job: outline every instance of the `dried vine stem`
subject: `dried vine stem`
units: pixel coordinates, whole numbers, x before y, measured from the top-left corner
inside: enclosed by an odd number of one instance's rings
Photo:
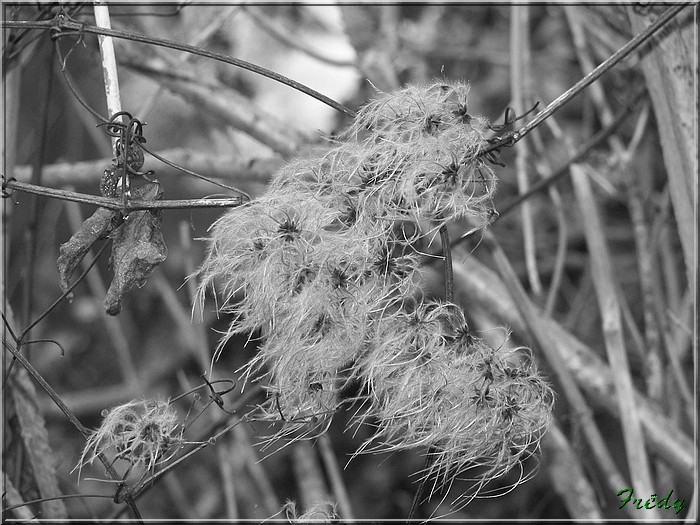
[[[573,164],[579,162],[587,156],[596,147],[608,139],[622,124],[645,95],[646,91],[642,88],[632,99],[619,114],[612,123],[597,133],[590,139],[563,164],[558,168],[554,170],[547,176],[531,186],[528,191],[514,198],[499,209],[499,215],[494,221],[500,220],[523,202],[534,194],[550,186],[569,173],[569,167]],[[460,239],[454,242],[458,242],[462,239]]]
[[[548,105],[544,110],[539,113],[529,122],[517,130],[504,136],[479,152],[481,156],[490,152],[498,150],[503,147],[511,146],[528,134],[545,120],[551,116],[568,102],[649,39],[685,7],[690,4],[679,4],[668,8],[659,18],[636,36],[573,86]]]
[[[71,20],[62,14],[52,20],[38,21],[3,21],[3,28],[34,29],[52,30],[56,37],[65,36],[74,32],[95,34],[130,40],[137,42],[165,47],[202,56],[242,68],[286,85],[310,96],[346,115],[354,118],[355,113],[347,107],[307,86],[275,72],[243,60],[190,45],[131,32],[98,27]]]
[[[445,301],[448,303],[454,303],[454,282],[452,256],[451,252],[452,248],[448,230],[446,224],[442,224],[439,230],[441,241],[441,247],[444,263],[444,273]],[[424,494],[428,479],[427,475],[420,481],[415,493],[407,518],[409,520],[413,519]],[[436,447],[431,447],[428,451],[425,462],[424,470],[428,471],[431,465],[433,456],[437,451]]]
[[[81,275],[41,314],[24,328],[22,332],[16,337],[8,324],[3,313],[2,318],[12,337],[16,343],[18,353],[23,345],[37,341],[26,341],[27,337],[30,331],[34,327],[53,311],[55,307],[69,295],[75,287],[77,287],[97,261],[108,244],[103,244],[98,251],[92,262],[88,265]],[[11,373],[15,360],[13,359],[4,374],[4,381],[2,385],[3,392]],[[63,355],[64,352],[63,348],[60,344],[56,343],[61,349]]]
[[[54,390],[24,356],[11,344],[7,340],[3,338],[3,345],[27,371],[49,396],[65,415],[68,419],[84,437],[88,437],[90,432],[77,418],[65,404]],[[106,470],[115,481],[119,481],[121,478],[112,465],[102,453],[98,453],[98,458],[103,464]],[[131,510],[138,523],[142,522],[141,516],[132,496],[128,494],[123,500]]]
[[[240,416],[236,415],[239,409],[244,406],[252,399],[260,393],[261,389],[260,385],[254,385],[245,393],[240,396],[232,410],[227,412],[229,416],[221,420],[212,422],[191,444],[195,446],[180,457],[165,466],[151,477],[140,482],[131,492],[125,493],[129,498],[136,500],[153,487],[157,481],[180,465],[195,454],[210,445],[215,444],[218,439],[237,426],[245,422],[251,422],[255,421],[249,416],[256,411],[257,407],[253,408]],[[111,518],[117,518],[125,509],[118,509]]]
[[[10,189],[43,196],[98,206],[112,210],[125,212],[150,209],[184,209],[207,208],[226,208],[240,206],[243,202],[243,197],[213,199],[205,198],[193,199],[149,201],[150,200],[129,200],[125,208],[119,199],[92,195],[65,190],[44,187],[21,182],[14,180],[9,180],[3,186],[3,190]]]
[[[510,30],[511,76],[511,98],[516,114],[523,114],[526,110],[526,99],[531,91],[527,72],[530,68],[531,62],[529,30],[529,22],[530,14],[528,5],[516,5],[511,8]],[[537,257],[536,236],[532,209],[529,201],[524,201],[520,210],[521,225],[526,271],[530,287],[534,296],[541,296],[543,287],[539,274],[537,263]],[[530,185],[527,166],[530,153],[528,142],[520,141],[515,148],[515,167],[518,190],[519,195],[526,193]]]

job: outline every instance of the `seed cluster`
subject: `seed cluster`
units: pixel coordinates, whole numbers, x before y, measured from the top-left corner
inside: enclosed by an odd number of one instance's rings
[[[267,419],[286,422],[279,434],[324,431],[340,404],[349,400],[342,393],[349,380],[362,382],[361,402],[367,407],[359,421],[375,424],[378,432],[362,448],[367,451],[429,446],[437,451],[432,471],[448,474],[477,463],[500,473],[517,463],[547,427],[552,406],[552,393],[532,365],[519,365],[519,351],[492,348],[469,332],[462,310],[456,305],[419,299],[420,264],[413,247],[416,239],[457,218],[467,218],[484,229],[492,218],[496,177],[479,155],[489,123],[467,112],[467,84],[442,82],[415,86],[380,95],[360,110],[353,124],[321,156],[297,159],[285,165],[263,196],[222,216],[213,226],[208,255],[199,272],[201,300],[211,286],[223,300],[219,310],[233,314],[233,320],[221,344],[235,334],[263,333],[259,352],[243,372],[265,374],[270,397],[262,408]]]
[[[100,453],[113,453],[116,459],[122,459],[136,466],[152,471],[157,464],[167,461],[176,450],[180,439],[178,414],[166,400],[134,400],[102,413],[104,418],[100,427],[89,436],[77,468],[93,462]]]

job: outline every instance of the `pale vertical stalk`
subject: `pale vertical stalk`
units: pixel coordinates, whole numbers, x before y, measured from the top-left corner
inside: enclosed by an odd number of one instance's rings
[[[208,342],[206,332],[201,318],[202,312],[199,312],[199,321],[195,322],[195,312],[198,307],[196,284],[195,279],[187,279],[186,284],[190,302],[193,306],[192,314],[188,320],[183,308],[178,308],[177,311],[173,311],[173,316],[176,321],[182,315],[184,324],[180,325],[187,334],[192,334],[192,344],[202,371],[206,371],[211,364],[211,358],[208,352]],[[185,275],[194,275],[196,268],[193,251],[191,236],[191,227],[189,223],[183,220],[178,225],[178,232],[183,255],[182,258],[182,263]],[[168,292],[174,295],[174,292],[170,287]],[[181,310],[183,310],[182,314],[177,313]]]
[[[652,40],[653,45],[643,57],[641,65],[655,114],[676,222],[684,259],[688,289],[695,289],[697,285],[697,219],[698,165],[697,146],[698,138],[697,115],[697,24],[693,22],[693,12],[697,13],[692,4],[680,4],[680,7],[688,7],[684,16],[672,21],[666,31]],[[645,30],[650,26],[652,14],[641,15],[629,5],[627,11],[633,31]]]
[[[13,513],[15,518],[22,521],[31,522],[36,520],[34,513],[28,505],[25,505],[24,499],[20,492],[15,488],[9,476],[2,469],[1,473],[3,478],[4,488],[3,496],[6,508],[16,506],[18,506],[10,511]]]
[[[581,69],[584,74],[588,74],[595,69],[595,65],[591,56],[587,49],[586,40],[580,16],[580,8],[570,5],[566,5],[564,10],[571,33],[577,57]],[[593,83],[589,88],[589,95],[595,106],[603,123],[608,126],[614,119],[613,115],[606,101],[604,91],[602,85],[598,83]],[[612,140],[617,142],[617,146],[621,148],[622,144],[615,136]]]
[[[537,344],[544,354],[552,369],[554,375],[558,377],[561,388],[572,406],[572,410],[580,424],[580,428],[591,448],[592,456],[602,471],[611,490],[620,490],[616,487],[625,487],[629,485],[617,467],[615,459],[611,453],[594,419],[593,414],[575,379],[572,372],[568,367],[561,350],[557,346],[559,341],[548,325],[550,323],[541,314],[530,300],[505,253],[491,232],[486,231],[484,241],[490,250],[496,267],[500,274],[506,289],[522,318],[524,330],[529,330]],[[635,517],[633,509],[628,509],[632,517]],[[489,294],[493,294],[493,289],[489,289]]]
[[[551,185],[548,189],[549,196],[553,204],[557,219],[558,231],[555,262],[545,302],[544,313],[547,317],[551,317],[558,297],[565,266],[568,242],[568,230],[564,204],[560,194],[555,185]],[[541,160],[536,163],[536,172],[545,180],[547,172],[551,174],[552,170],[546,159],[546,150],[540,133],[536,131],[532,134],[535,153]],[[553,116],[546,123],[563,135]]]
[[[560,390],[568,397],[572,394],[582,402],[583,411],[573,405],[572,412],[585,435],[596,424],[585,404],[586,398],[570,389],[581,388],[596,405],[615,417],[619,417],[618,405],[609,402],[614,398],[613,372],[598,356],[596,352],[571,334],[562,324],[544,316],[527,296],[520,282],[502,250],[498,250],[507,279],[501,280],[494,271],[468,254],[465,249],[460,249],[455,255],[456,303],[478,305],[515,332],[525,333],[532,328],[533,337],[538,341],[548,361],[553,361],[552,370],[555,375],[562,365],[567,375],[562,377]],[[636,393],[636,401],[642,414],[642,421],[650,447],[664,461],[688,478],[692,478],[694,465],[694,449],[692,439],[654,403],[641,393]],[[629,487],[619,473],[611,478],[611,489],[619,490],[619,486]],[[441,272],[430,266],[426,271],[426,277],[437,283],[441,281]],[[601,470],[606,472],[615,467],[616,459],[609,454],[600,459],[606,461]],[[633,508],[629,514],[633,519],[638,509]],[[693,326],[690,318],[684,321],[686,325]],[[494,237],[487,232],[485,242]],[[686,308],[690,310],[691,300],[687,300]]]
[[[305,512],[316,506],[324,503],[329,500],[328,495],[320,465],[316,454],[309,441],[305,440],[301,440],[294,443],[292,455],[293,457],[293,467],[298,489],[297,490],[301,501],[301,505]]]
[[[649,236],[645,211],[645,206],[642,191],[636,184],[630,184],[628,192],[628,205],[637,252],[637,261],[642,299],[643,313],[646,343],[648,354],[646,358],[650,370],[645,372],[647,383],[647,389],[651,397],[658,399],[662,396],[664,377],[660,354],[661,339],[659,321],[656,315],[656,300],[663,298],[658,297],[654,290],[658,275],[658,268],[654,260],[654,254],[650,249]]]
[[[530,56],[528,31],[529,23],[529,5],[514,5],[511,9],[510,37],[511,99],[516,114],[525,114],[525,95],[528,91],[525,72],[529,70]],[[524,201],[521,207],[521,215],[523,234],[525,261],[529,283],[534,295],[539,296],[542,292],[542,286],[537,269],[534,227],[532,212],[529,201]],[[528,146],[525,140],[520,140],[516,146],[516,173],[518,188],[520,194],[526,193],[529,186],[527,171]]]
[[[257,451],[251,443],[246,430],[245,426],[237,426],[233,429],[235,441],[239,444],[240,450],[245,450],[246,454],[242,458],[245,462],[245,467],[259,492],[262,499],[262,505],[269,515],[272,515],[279,511],[280,503],[277,497],[273,486],[266,471],[263,467]]]
[[[234,454],[240,454],[240,450],[236,447],[233,441],[227,435],[224,445],[217,448],[217,453],[223,484],[223,494],[226,512],[225,518],[228,520],[237,520],[239,516],[238,508],[236,500],[235,479],[234,468],[232,464]]]
[[[548,469],[554,491],[561,497],[568,511],[570,518],[577,520],[602,520],[603,516],[595,489],[588,480],[585,469],[582,464],[585,460],[558,425],[555,420],[552,424],[546,437],[542,442],[543,451],[549,459],[548,464]]]
[[[102,67],[108,111],[110,117],[116,113],[122,111],[117,70],[116,56],[114,50],[113,38],[109,36],[99,35],[98,37],[102,63]],[[107,29],[111,29],[109,9],[105,2],[94,5],[94,13],[96,25]],[[116,156],[116,137],[112,137],[112,147]]]
[[[568,229],[564,207],[564,203],[559,192],[554,186],[550,186],[548,193],[553,204],[557,219],[558,228],[557,241],[557,245],[554,268],[549,286],[548,294],[545,302],[544,315],[548,317],[553,317],[553,313],[565,268],[566,260],[568,237]]]
[[[654,493],[650,467],[641,426],[639,410],[635,400],[634,390],[625,345],[619,304],[614,285],[613,268],[603,231],[603,225],[597,209],[587,175],[579,165],[570,166],[575,193],[584,219],[583,224],[591,265],[593,279],[603,325],[603,332],[608,359],[611,369],[615,371],[616,379],[614,383],[620,415],[628,465],[635,491],[643,494]],[[644,514],[644,518],[653,519],[658,515],[654,511]]]
[[[645,373],[648,391],[653,398],[660,399],[664,380],[661,359],[660,339],[658,321],[654,312],[654,296],[652,288],[655,280],[653,268],[652,255],[648,245],[649,237],[647,230],[646,220],[639,194],[639,181],[634,179],[641,176],[641,172],[630,170],[631,158],[643,135],[647,120],[648,107],[641,112],[633,138],[626,149],[619,137],[613,135],[607,140],[619,163],[619,169],[622,173],[622,178],[628,186],[628,206],[632,220],[634,237],[637,250],[641,290],[643,297],[644,327],[647,351]],[[582,71],[586,73],[594,69],[594,64],[589,52],[584,31],[580,8],[566,6],[565,11]],[[601,121],[605,126],[609,126],[614,119],[601,84],[592,84],[590,88],[591,98]]]
[[[673,233],[672,229],[666,221],[659,229],[661,235],[656,239],[652,238],[655,232],[657,219],[655,219],[654,224],[651,229],[650,237],[652,237],[651,245],[653,250],[658,252],[661,260],[659,264],[663,278],[664,289],[666,293],[668,308],[674,312],[678,312],[681,305],[681,292],[683,289],[676,266],[672,241],[673,237]],[[664,198],[668,198],[668,192],[666,192]],[[655,243],[659,247],[653,247]]]
[[[332,489],[338,503],[340,518],[346,521],[353,520],[353,516],[352,509],[347,491],[341,474],[341,470],[335,456],[330,438],[327,434],[320,436],[318,442],[322,460],[324,464],[326,472],[329,478]]]

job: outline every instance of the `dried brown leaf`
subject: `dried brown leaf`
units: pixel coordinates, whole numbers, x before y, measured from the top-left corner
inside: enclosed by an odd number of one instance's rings
[[[141,210],[131,212],[125,220],[122,226],[114,231],[111,236],[113,240],[111,261],[114,272],[114,277],[104,301],[105,310],[110,315],[116,315],[120,312],[122,299],[135,285],[140,287],[144,285],[155,267],[166,259],[167,253],[167,248],[164,242],[161,229],[162,223],[162,210]],[[162,198],[162,192],[158,183],[151,183],[134,190],[134,194],[139,190],[138,198],[144,200],[158,200]]]
[[[93,215],[84,221],[80,229],[74,233],[70,240],[60,246],[57,263],[59,274],[59,284],[64,293],[70,286],[69,281],[75,269],[96,242],[106,238],[121,222],[121,212],[99,207]]]

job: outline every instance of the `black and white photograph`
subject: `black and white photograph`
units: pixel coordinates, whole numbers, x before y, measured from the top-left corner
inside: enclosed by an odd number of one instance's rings
[[[698,511],[698,8],[696,2],[330,2],[110,1],[2,2],[2,380],[2,522],[383,523],[559,521],[696,523]]]

